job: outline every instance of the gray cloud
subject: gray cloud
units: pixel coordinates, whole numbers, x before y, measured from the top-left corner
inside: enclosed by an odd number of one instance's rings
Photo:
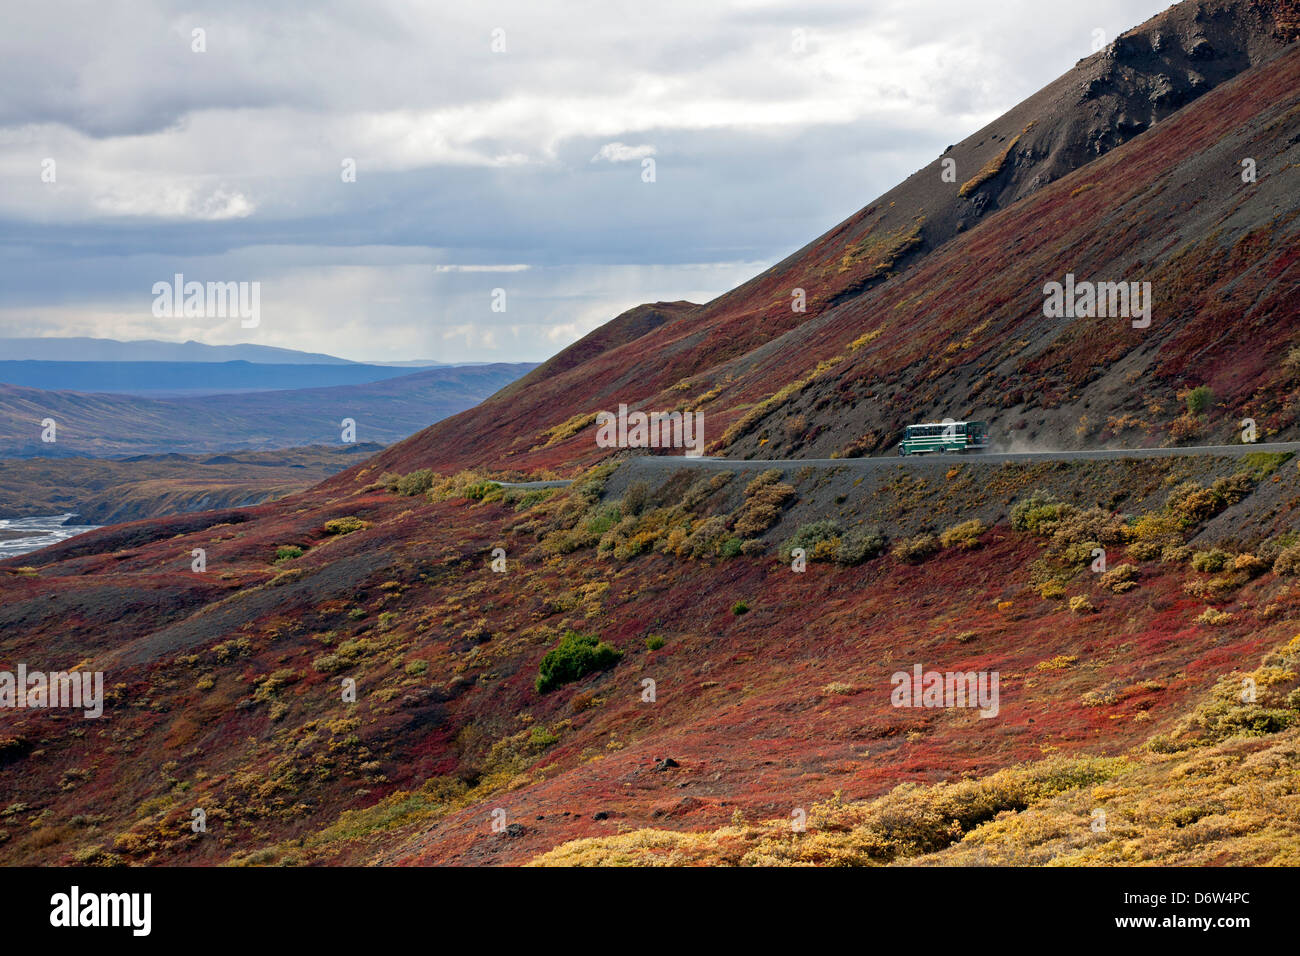
[[[57,3],[13,9],[0,49],[0,334],[86,334],[225,342],[246,339],[366,358],[540,359],[636,301],[713,296],[814,237],[1088,54],[1097,28],[1110,37],[1159,11],[1153,0],[1100,0],[1082,11],[1017,0],[972,12],[965,2],[815,3],[625,3],[326,4],[225,3],[205,9],[155,1],[90,5]],[[178,271],[200,278],[263,281],[266,322],[258,331],[171,327],[148,312],[148,289]],[[503,274],[518,286],[507,316],[480,315],[484,295]],[[448,267],[526,265],[526,271],[499,274]],[[656,182],[641,182],[641,158],[655,160]],[[190,50],[194,28],[206,30],[206,53]],[[339,177],[344,160],[356,161],[356,183]],[[55,160],[56,182],[40,180],[46,159]],[[505,53],[490,50],[497,28],[504,30]]]

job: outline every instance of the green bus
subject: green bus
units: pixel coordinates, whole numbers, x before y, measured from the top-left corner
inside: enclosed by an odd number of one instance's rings
[[[934,452],[945,453],[952,452],[983,451],[989,444],[987,424],[982,421],[947,421],[939,423],[926,423],[910,425],[905,428],[898,450],[899,455],[923,454]]]

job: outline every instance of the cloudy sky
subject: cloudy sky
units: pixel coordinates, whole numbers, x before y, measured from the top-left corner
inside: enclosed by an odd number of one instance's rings
[[[1109,40],[1169,5],[1161,0],[1094,0],[1086,5],[1014,0],[972,6],[967,0],[548,2],[243,2],[202,4],[123,0],[48,2],[8,7],[0,55],[0,336],[81,335],[229,344],[246,341],[369,360],[508,361],[543,359],[628,307],[645,301],[712,298],[809,241],[1091,53],[1098,34]],[[154,316],[152,286],[178,273],[187,280],[260,282],[260,326],[245,330],[237,319]],[[504,311],[493,311],[495,289],[505,289]]]

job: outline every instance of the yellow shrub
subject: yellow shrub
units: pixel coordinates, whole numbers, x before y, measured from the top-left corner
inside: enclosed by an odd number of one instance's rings
[[[987,529],[983,522],[978,519],[972,519],[953,526],[944,531],[940,536],[940,543],[944,548],[957,547],[964,549],[972,549],[980,546],[979,538]]]
[[[1232,618],[1231,614],[1209,607],[1200,615],[1196,619],[1196,623],[1212,626],[1218,626],[1228,623]]]
[[[1078,661],[1078,657],[1074,655],[1058,655],[1048,660],[1042,661],[1036,665],[1036,669],[1042,671],[1066,669]]]
[[[1037,589],[1039,594],[1042,598],[1052,600],[1064,598],[1066,591],[1064,585],[1053,579],[1046,581],[1039,585]]]
[[[1181,523],[1175,515],[1155,512],[1142,515],[1127,529],[1127,534],[1131,541],[1163,541],[1176,537],[1181,538]]]

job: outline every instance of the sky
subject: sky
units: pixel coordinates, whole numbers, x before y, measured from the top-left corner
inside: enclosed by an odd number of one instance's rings
[[[1086,5],[1014,0],[972,6],[967,0],[549,2],[288,2],[229,0],[208,5],[141,0],[9,5],[0,53],[0,336],[67,336],[263,344],[372,361],[541,361],[633,305],[651,301],[709,301],[804,245],[1065,71],[1095,48],[1167,7],[1161,0],[1094,0]],[[190,281],[257,284],[256,326],[234,316],[159,309],[156,285]]]

